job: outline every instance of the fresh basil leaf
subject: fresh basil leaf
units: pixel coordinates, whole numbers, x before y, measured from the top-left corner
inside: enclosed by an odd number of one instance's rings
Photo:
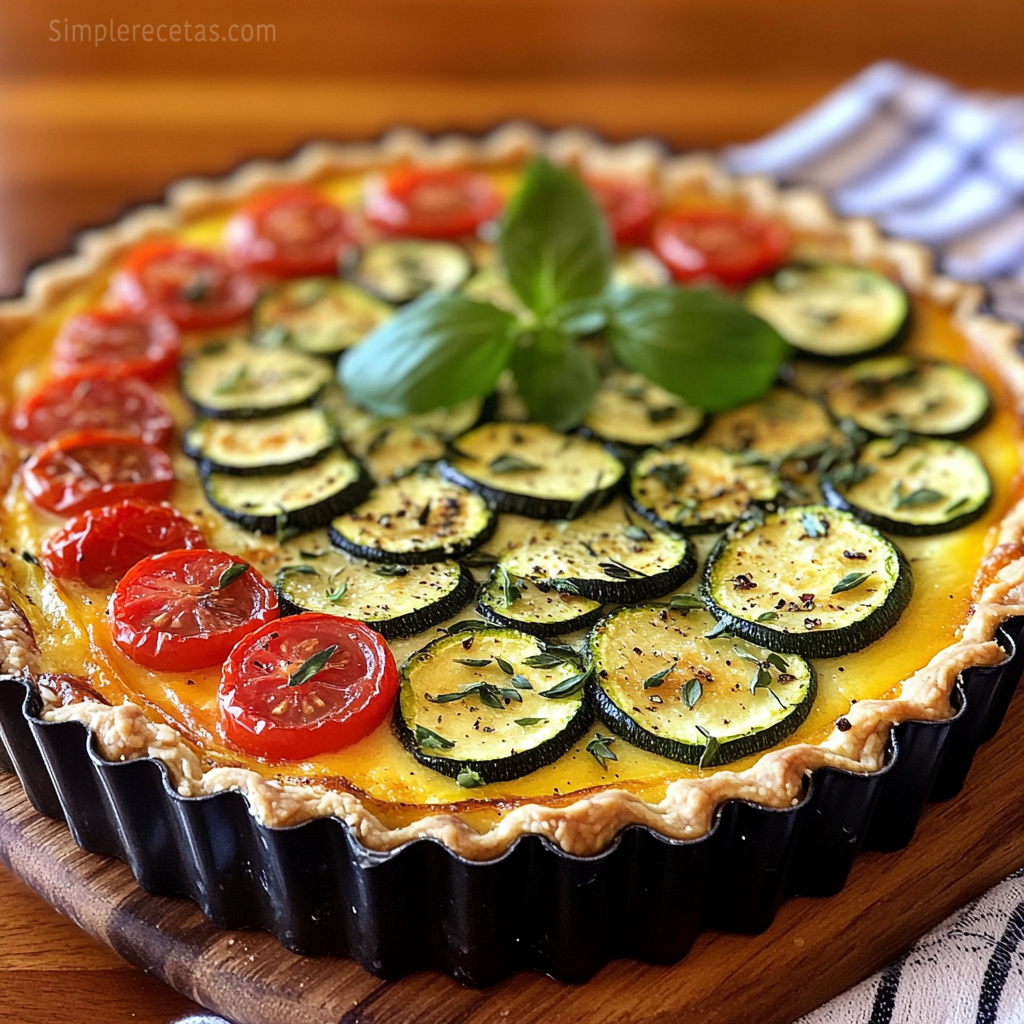
[[[450,750],[456,745],[454,741],[448,740],[432,730],[421,725],[417,724],[415,727],[415,740],[417,745],[423,749],[435,749]]]
[[[347,353],[339,368],[339,378],[350,400],[381,416],[395,416],[449,406],[490,392],[513,352],[515,318],[496,307],[460,296],[429,294],[403,308]]]
[[[554,167],[546,159],[538,158],[529,166],[519,189],[508,204],[502,221],[499,249],[510,286],[522,302],[538,316],[545,317],[567,302],[599,295],[609,282],[612,264],[613,248],[606,222],[590,192],[574,174]]]
[[[511,366],[519,395],[526,405],[531,418],[560,431],[572,429],[581,422],[589,410],[600,383],[600,376],[596,365],[590,355],[574,339],[553,337],[551,332],[545,332],[530,345],[517,348],[512,357]]]
[[[740,302],[709,290],[666,287],[654,289],[628,289],[612,293],[608,340],[619,361],[697,407],[716,413],[759,398],[772,384],[789,348],[775,329],[745,309]]]

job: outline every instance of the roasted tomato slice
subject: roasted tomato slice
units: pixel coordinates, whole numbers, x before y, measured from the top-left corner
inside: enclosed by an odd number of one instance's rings
[[[303,614],[286,618],[253,632],[236,646],[224,666],[219,694],[220,728],[227,741],[255,756],[275,760],[296,760],[339,749],[368,735],[390,714],[400,683],[394,659],[383,638],[363,622],[325,614]]]
[[[277,277],[332,275],[337,272],[340,253],[349,248],[351,241],[344,214],[338,207],[311,189],[301,186],[289,186],[257,195],[241,206],[228,223],[226,234],[229,256],[234,263],[254,271]]]
[[[130,434],[91,430],[59,437],[33,455],[22,467],[24,488],[30,500],[39,508],[61,515],[74,515],[87,509],[130,499],[139,499],[159,502],[168,496],[173,485],[174,475],[170,458],[164,451]]]
[[[168,505],[136,500],[130,500],[87,510],[69,521],[46,540],[42,546],[41,560],[45,568],[56,577],[81,583],[91,587],[109,587],[118,581],[137,563],[148,556],[167,551],[207,547],[203,534],[190,520]]]
[[[53,360],[53,371],[59,375],[73,374],[83,370],[102,369],[107,375],[155,380],[175,370],[180,350],[180,335],[177,327],[168,317],[157,314],[142,314],[121,310],[96,309],[70,318],[63,326],[55,342]]]
[[[733,289],[775,269],[784,259],[788,245],[788,234],[781,225],[745,212],[719,209],[707,209],[677,212],[659,221],[653,229],[653,247],[678,281],[711,281]]]
[[[501,198],[486,177],[478,173],[460,170],[403,168],[391,172],[374,181],[368,189],[364,209],[366,217],[371,223],[389,234],[429,238],[452,238],[473,234],[479,226],[497,216],[501,207]]]
[[[136,378],[123,378],[102,370],[92,370],[47,381],[21,401],[12,412],[8,430],[15,440],[31,446],[44,444],[63,434],[87,430],[107,430],[134,434],[150,444],[163,444],[173,429],[173,419],[163,399],[144,382]]]
[[[122,653],[143,666],[168,671],[189,671],[222,663],[236,644],[251,631],[278,618],[278,601],[273,587],[241,558],[213,549],[191,549],[158,553],[136,564],[116,586],[110,604],[112,638]]]
[[[257,284],[245,271],[232,267],[225,259],[215,253],[185,246],[169,240],[155,240],[138,245],[129,253],[111,281],[111,297],[132,312],[164,314],[183,330],[214,328],[237,321],[249,311],[257,296]]]
[[[605,214],[615,241],[623,245],[644,245],[648,240],[651,226],[659,205],[659,196],[654,189],[642,183],[625,179],[608,177],[587,177],[586,183]]]

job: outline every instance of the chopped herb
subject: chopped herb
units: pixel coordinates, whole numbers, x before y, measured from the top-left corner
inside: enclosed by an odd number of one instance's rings
[[[898,480],[893,489],[893,508],[898,509],[920,507],[933,504],[944,499],[946,495],[933,489],[927,488],[920,488],[906,494],[902,490],[902,482]]]
[[[298,686],[311,680],[324,668],[338,649],[338,645],[334,644],[311,656],[297,669],[290,675],[288,685],[292,687]]]
[[[495,568],[494,572],[501,594],[504,607],[508,608],[516,601],[520,599],[522,595],[522,589],[514,583],[512,578],[505,566],[499,563]]]
[[[222,590],[229,586],[236,580],[250,569],[250,564],[243,562],[234,562],[223,570],[218,579],[217,589]]]
[[[828,521],[818,514],[811,512],[807,512],[802,516],[801,521],[805,534],[809,538],[822,538],[827,536],[829,525]]]
[[[750,684],[750,693],[755,695],[758,688],[770,687],[773,681],[770,670],[764,663],[759,663],[757,670]]]
[[[517,689],[528,689],[532,690],[533,686],[527,678],[521,674],[516,673],[512,676],[510,681]]]
[[[943,514],[948,515],[958,511],[967,505],[970,501],[970,496],[965,496],[951,504],[943,510]]]
[[[697,677],[693,677],[686,682],[681,688],[681,694],[683,701],[688,709],[692,709],[696,704],[702,695],[702,683]]]
[[[641,571],[634,569],[616,560],[613,559],[606,563],[599,563],[599,568],[601,568],[604,574],[615,579],[625,580],[640,577],[646,577],[646,574]]]
[[[490,472],[497,474],[540,470],[542,467],[531,463],[514,454],[502,453],[490,461],[487,467]]]
[[[572,595],[579,595],[580,591],[578,585],[570,579],[552,579],[549,583],[550,588],[560,593]]]
[[[706,742],[699,763],[698,767],[702,769],[712,764],[718,755],[720,745],[717,739],[713,736],[701,725],[697,723],[696,727],[701,734],[705,737]]]
[[[240,390],[247,381],[249,374],[249,370],[247,364],[242,364],[236,368],[232,374],[219,382],[214,389],[214,394],[228,394]]]
[[[333,603],[338,603],[345,594],[347,590],[348,582],[343,580],[335,589],[328,590],[326,594],[327,599]]]
[[[515,675],[514,667],[505,659],[496,656],[494,660],[498,666],[506,675],[513,676]]]
[[[456,779],[457,785],[462,788],[476,788],[485,785],[485,782],[477,772],[469,769],[463,768],[459,773]]]
[[[728,637],[732,636],[732,632],[729,620],[726,617],[717,622],[715,626],[705,636],[706,639],[712,639],[720,637]]]
[[[415,741],[418,746],[425,749],[437,749],[450,750],[455,746],[455,742],[447,739],[432,730],[421,725],[417,724],[415,727]]]
[[[549,719],[537,717],[527,717],[529,718],[516,719],[514,720],[515,724],[525,727],[548,723]]]
[[[653,476],[661,483],[666,490],[673,491],[678,490],[685,481],[689,473],[689,466],[684,462],[677,463],[663,463],[653,466],[648,475]]]
[[[758,615],[755,621],[761,623],[775,620],[779,618],[777,612],[769,610]]]
[[[627,538],[636,541],[651,541],[651,536],[646,530],[639,526],[631,523],[624,528],[624,533]]]
[[[613,736],[604,736],[599,733],[586,745],[586,751],[592,755],[598,762],[603,770],[606,766],[607,761],[611,760],[618,761],[617,755],[610,749],[610,745],[617,739]]]
[[[394,564],[384,564],[374,571],[376,575],[384,577],[403,577],[408,574],[409,570],[406,566]]]
[[[855,589],[865,582],[873,573],[870,571],[866,572],[852,572],[845,575],[831,590],[831,594],[834,595],[846,592]]]
[[[584,671],[569,677],[548,690],[539,691],[539,696],[549,699],[559,699],[571,696],[577,693],[589,676],[591,671],[589,668]]]
[[[427,694],[426,699],[433,703],[448,703],[476,696],[484,706],[498,710],[504,710],[509,702],[514,701],[521,702],[522,698],[516,689],[505,687],[499,687],[485,681],[481,681],[449,693],[440,693],[434,696]]]
[[[547,653],[541,653],[524,659],[524,664],[530,667],[545,669],[557,667],[566,663],[566,659],[555,654]]]
[[[704,604],[698,596],[693,594],[678,594],[671,597],[668,602],[668,606],[674,610],[682,611],[699,610],[705,608]]]
[[[657,672],[645,679],[643,683],[644,690],[661,686],[665,678],[676,668],[675,663],[664,669]]]
[[[466,665],[472,667],[484,667],[490,664],[492,659],[488,658],[483,659],[454,659],[455,663]]]

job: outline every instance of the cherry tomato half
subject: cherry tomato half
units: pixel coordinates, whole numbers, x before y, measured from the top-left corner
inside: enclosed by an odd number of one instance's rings
[[[480,174],[463,170],[402,168],[391,172],[373,183],[368,190],[364,207],[367,220],[389,234],[430,238],[453,238],[474,233],[480,225],[496,217],[501,207],[501,199],[487,178]]]
[[[196,330],[222,326],[238,320],[248,312],[257,297],[257,284],[246,272],[231,267],[225,259],[215,253],[178,244],[170,240],[153,240],[139,245],[129,253],[112,279],[110,291],[114,300],[132,312],[164,314],[183,330]]]
[[[308,613],[289,617],[251,633],[232,651],[224,667],[219,693],[220,728],[226,740],[250,754],[273,760],[300,760],[349,745],[370,734],[390,713],[400,684],[394,659],[382,637],[362,622],[332,615]]]
[[[259,194],[243,204],[229,222],[225,233],[230,259],[238,265],[277,277],[332,275],[337,272],[340,253],[352,244],[344,214],[338,207],[311,189],[301,186],[289,186]]]
[[[135,565],[116,586],[110,604],[112,637],[117,647],[132,660],[144,666],[167,671],[189,671],[222,663],[236,644],[251,631],[278,618],[278,599],[272,586],[251,566],[229,553],[208,549],[169,551],[149,557]]]
[[[653,188],[639,182],[619,178],[603,177],[588,177],[585,182],[607,218],[614,240],[620,245],[642,245],[647,242],[653,218],[659,207],[659,196]]]
[[[170,457],[158,447],[147,444],[131,434],[89,430],[59,437],[33,455],[22,467],[24,487],[30,501],[38,507],[60,515],[74,515],[87,509],[130,499],[140,499],[159,502],[168,496],[175,480]]]
[[[42,565],[54,576],[94,587],[110,587],[136,564],[146,557],[166,551],[207,547],[202,531],[171,506],[130,499],[116,504],[89,509],[69,521],[44,541],[41,554]]]
[[[180,335],[177,327],[168,317],[157,314],[144,315],[123,310],[96,309],[76,316],[65,322],[55,342],[53,358],[53,372],[58,375],[73,374],[83,370],[100,369],[109,375],[157,380],[175,369],[180,351]]]
[[[11,414],[8,431],[15,440],[30,446],[44,444],[63,434],[86,430],[108,430],[134,434],[149,444],[163,444],[173,430],[173,419],[163,399],[143,381],[129,377],[123,378],[102,370],[91,370],[47,381],[21,401]]]
[[[728,287],[739,287],[775,269],[784,259],[788,245],[788,234],[781,225],[744,212],[716,209],[677,212],[658,222],[653,229],[653,247],[678,281],[712,281]]]

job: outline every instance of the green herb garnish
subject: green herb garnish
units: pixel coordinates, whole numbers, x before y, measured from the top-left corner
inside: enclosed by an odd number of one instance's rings
[[[527,471],[540,470],[542,467],[529,462],[514,454],[503,453],[497,456],[488,463],[487,467],[490,472],[497,474],[502,474]]]
[[[223,570],[220,575],[218,580],[217,589],[222,590],[229,586],[236,580],[250,569],[250,564],[242,562],[234,562]]]
[[[692,710],[701,697],[703,692],[701,680],[696,677],[691,677],[681,688],[681,693],[682,699],[688,709]]]
[[[514,719],[515,724],[525,727],[548,723],[549,719],[537,717],[526,717],[528,718]]]
[[[476,788],[485,785],[485,782],[477,772],[469,769],[463,768],[458,774],[456,780],[457,785],[462,788]]]
[[[406,566],[394,564],[384,564],[374,571],[375,574],[383,577],[402,577],[408,574],[409,570]]]
[[[606,767],[607,761],[611,760],[618,761],[617,755],[610,748],[610,744],[614,742],[618,738],[613,736],[605,736],[598,733],[587,745],[585,749],[589,753],[595,758],[603,769]]]
[[[415,740],[417,745],[424,749],[435,749],[450,750],[456,745],[454,741],[448,740],[432,730],[421,725],[417,724],[415,727]]]
[[[870,570],[866,572],[852,572],[845,575],[832,589],[830,594],[834,595],[846,592],[855,589],[865,582],[873,573]]]
[[[717,757],[720,745],[718,740],[705,728],[699,724],[696,725],[697,730],[704,736],[706,741],[698,766],[701,769],[711,766]]]
[[[289,676],[288,686],[293,687],[298,686],[311,680],[326,666],[330,659],[338,651],[338,645],[331,645],[313,655]]]
[[[644,690],[661,686],[665,678],[676,668],[675,663],[664,669],[657,672],[646,678],[642,683]]]

